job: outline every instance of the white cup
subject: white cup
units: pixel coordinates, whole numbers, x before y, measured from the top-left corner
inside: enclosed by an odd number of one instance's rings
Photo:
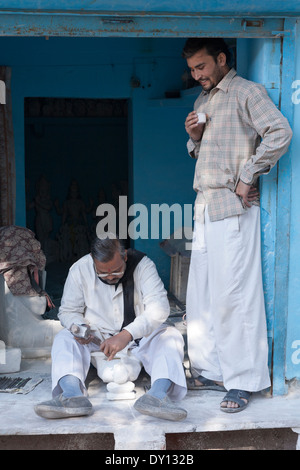
[[[198,123],[206,123],[206,114],[204,113],[197,113],[198,119]]]

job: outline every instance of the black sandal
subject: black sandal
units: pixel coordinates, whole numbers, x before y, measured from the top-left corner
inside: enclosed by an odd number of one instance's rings
[[[232,402],[236,403],[240,406],[236,408],[232,408],[224,407],[220,406],[220,408],[223,412],[230,413],[234,413],[239,412],[246,408],[248,406],[251,394],[251,392],[246,391],[242,390],[232,389],[228,391],[221,403],[226,402]],[[243,399],[247,400],[247,402],[246,403]]]
[[[188,390],[211,390],[224,392],[226,390],[223,385],[219,385],[212,380],[206,378],[200,375],[200,376],[193,378],[188,378],[187,381],[187,386]],[[197,385],[195,380],[199,380],[202,384],[203,385]]]

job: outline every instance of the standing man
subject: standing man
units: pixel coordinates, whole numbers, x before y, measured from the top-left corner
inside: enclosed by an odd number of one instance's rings
[[[53,399],[36,405],[35,410],[38,415],[47,418],[63,418],[86,415],[90,415],[93,411],[92,406],[87,397],[85,382],[90,365],[91,353],[100,349],[95,343],[95,336],[100,347],[109,360],[126,347],[142,364],[152,380],[151,389],[135,402],[134,408],[141,413],[164,419],[176,421],[186,418],[187,412],[172,401],[182,400],[186,393],[186,383],[183,365],[184,344],[182,336],[176,328],[165,323],[169,315],[169,305],[166,292],[153,262],[142,253],[135,250],[124,250],[119,240],[105,235],[103,238],[96,238],[91,247],[91,253],[83,257],[71,267],[66,282],[59,314],[59,319],[65,328],[55,338],[52,350],[52,389]],[[72,336],[73,325],[89,325],[94,334],[85,339]]]
[[[221,39],[194,39],[187,39],[183,52],[192,76],[202,87],[202,91],[195,103],[194,111],[188,114],[185,123],[186,130],[190,137],[187,145],[189,153],[196,161],[194,187],[196,192],[194,237],[187,292],[187,322],[188,352],[191,364],[192,376],[187,385],[191,389],[211,389],[228,391],[221,404],[221,410],[227,412],[241,411],[247,406],[252,392],[260,391],[270,386],[266,323],[261,268],[260,224],[259,196],[257,186],[259,176],[268,173],[288,148],[292,134],[289,124],[270,99],[263,86],[239,77],[234,69],[228,65],[230,56],[226,43]],[[199,125],[197,113],[204,113],[207,121]]]

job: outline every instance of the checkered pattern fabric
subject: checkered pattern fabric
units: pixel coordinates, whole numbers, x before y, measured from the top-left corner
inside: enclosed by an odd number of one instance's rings
[[[196,112],[202,112],[207,114],[208,118],[201,141],[196,143],[190,138],[186,147],[192,157],[197,159],[194,180],[194,188],[197,193],[196,204],[208,205],[208,212],[211,221],[220,220],[230,216],[244,213],[246,209],[235,192],[239,179],[250,185],[256,185],[259,175],[268,173],[278,160],[287,150],[292,136],[292,132],[287,120],[272,102],[263,86],[239,77],[232,68],[223,78],[216,87],[209,92],[202,91],[195,103],[194,108]],[[258,199],[255,204],[260,204]]]

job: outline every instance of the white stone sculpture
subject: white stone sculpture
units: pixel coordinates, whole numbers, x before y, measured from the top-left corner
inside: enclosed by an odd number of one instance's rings
[[[4,279],[3,275],[0,275],[0,337],[8,348],[20,348],[23,358],[50,357],[53,340],[55,335],[63,328],[59,321],[51,320],[45,320],[42,316],[46,309],[47,300],[45,296],[16,296],[11,293]]]
[[[135,399],[134,382],[138,377],[142,367],[142,365],[138,359],[126,349],[119,352],[117,356],[109,362],[103,352],[94,352],[91,354],[92,358],[92,363],[97,369],[97,374],[107,385],[107,390],[106,397],[110,400]]]

